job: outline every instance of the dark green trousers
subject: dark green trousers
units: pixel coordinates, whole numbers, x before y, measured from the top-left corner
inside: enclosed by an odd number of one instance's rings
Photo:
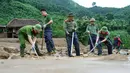
[[[23,57],[24,57],[24,51],[26,47],[26,41],[30,42],[28,40],[28,36],[22,33],[19,33],[18,36],[20,43],[20,56]],[[41,54],[38,47],[37,43],[35,43],[35,48],[38,55],[41,56]]]

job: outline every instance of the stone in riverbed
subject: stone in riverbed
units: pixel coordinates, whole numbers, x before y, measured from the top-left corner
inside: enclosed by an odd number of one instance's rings
[[[0,51],[0,59],[8,59],[10,55],[8,55],[10,54],[5,51]]]
[[[4,47],[4,50],[9,53],[18,53],[19,52],[17,48],[13,47]]]

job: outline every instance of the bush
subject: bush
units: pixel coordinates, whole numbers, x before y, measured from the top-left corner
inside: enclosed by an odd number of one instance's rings
[[[127,30],[128,34],[130,34],[130,26],[126,28],[128,29]]]
[[[88,45],[88,35],[86,34],[86,30],[88,23],[89,25],[89,20],[85,19],[87,20],[77,20],[78,28],[78,32],[77,30],[79,41],[84,45]]]

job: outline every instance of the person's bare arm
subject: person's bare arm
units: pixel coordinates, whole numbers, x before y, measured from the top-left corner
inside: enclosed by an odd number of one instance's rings
[[[30,44],[34,46],[36,42],[37,38],[35,36],[32,40],[32,37],[28,35],[28,39]]]
[[[90,33],[89,28],[89,24],[86,29],[86,31],[89,35]]]
[[[30,44],[33,45],[34,42],[33,41],[31,36],[29,35],[28,34],[28,39]]]
[[[108,34],[105,38],[105,39],[101,41],[102,43],[106,41],[107,41],[107,40],[110,35],[109,31]]]
[[[36,43],[37,38],[35,36],[33,39],[34,44],[35,43]]]
[[[66,33],[69,34],[69,31],[68,33],[66,22],[69,20],[65,20],[63,23],[63,27]]]
[[[53,20],[51,20],[46,24],[48,25],[53,23]]]
[[[102,43],[104,42],[107,41],[106,37],[105,39],[100,42]]]

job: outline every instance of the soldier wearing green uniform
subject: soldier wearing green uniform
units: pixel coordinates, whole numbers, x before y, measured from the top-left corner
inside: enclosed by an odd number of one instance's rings
[[[73,14],[71,13],[68,15],[68,19],[65,20],[63,26],[64,26],[65,32],[66,34],[67,47],[68,47],[68,55],[69,57],[73,57],[73,55],[71,54],[71,51],[72,49],[71,49],[71,45],[74,44],[75,47],[75,50],[76,50],[76,56],[80,56],[80,49],[79,49],[78,37],[76,31],[78,27],[77,27],[77,23],[74,21],[74,18],[73,18],[74,17]],[[71,39],[72,40],[72,33],[74,33],[74,37],[73,37],[74,39],[73,40],[74,42],[72,43]],[[72,44],[71,43],[72,43]]]
[[[34,25],[36,26],[28,25],[27,25],[19,29],[18,33],[18,37],[20,42],[20,56],[23,57],[24,57],[24,51],[26,47],[25,42],[26,41],[28,41],[32,46],[32,48],[35,48],[38,55],[41,56],[42,55],[39,50],[38,46],[36,42],[37,36],[41,30],[41,25],[39,24]]]
[[[93,19],[92,17],[90,20],[90,23],[87,27],[86,31],[89,35],[89,39],[88,43],[90,44],[90,50],[92,50],[95,45],[97,36],[97,32],[99,31],[98,26],[98,25],[94,23],[95,21],[94,17]],[[95,50],[91,51],[94,52],[94,51]]]
[[[102,55],[102,43],[103,43],[107,46],[108,50],[108,54],[112,54],[112,43],[110,39],[109,40],[110,32],[109,33],[108,28],[105,26],[104,25],[98,33],[99,33],[99,39],[97,45],[96,43],[98,50],[98,55]]]
[[[53,22],[53,21],[50,15],[48,14],[47,13],[45,9],[41,9],[41,12],[44,17],[44,26],[43,24],[44,32],[44,36],[47,50],[49,55],[53,54],[54,52],[55,54],[55,49],[56,51],[54,43],[52,39],[52,30],[51,26]]]

